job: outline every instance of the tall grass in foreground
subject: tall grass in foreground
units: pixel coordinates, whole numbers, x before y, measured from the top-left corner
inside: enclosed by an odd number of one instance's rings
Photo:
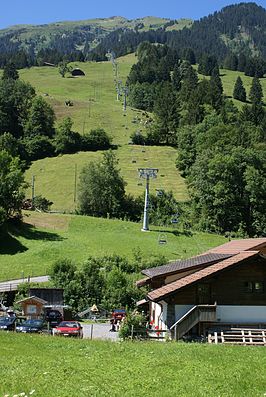
[[[37,397],[55,397],[122,396],[192,397],[257,397],[264,396],[266,392],[265,372],[266,368],[266,360],[265,349],[261,347],[226,346],[174,343],[140,342],[126,342],[120,343],[84,340],[73,340],[40,336],[18,335],[11,333],[0,333],[1,354],[0,369],[1,376],[0,389],[0,396],[8,395],[13,396],[23,392],[29,396],[30,391],[35,390],[33,395]]]

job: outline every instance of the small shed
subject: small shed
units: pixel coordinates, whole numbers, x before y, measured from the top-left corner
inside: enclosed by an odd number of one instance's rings
[[[44,311],[44,307],[47,303],[47,301],[35,296],[31,296],[15,302],[21,306],[23,313],[27,318],[34,319],[40,318]]]
[[[72,76],[85,76],[84,70],[83,72],[80,68],[74,68],[71,72]]]

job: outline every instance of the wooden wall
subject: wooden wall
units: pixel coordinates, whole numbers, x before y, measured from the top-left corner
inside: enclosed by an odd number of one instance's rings
[[[217,275],[208,278],[184,288],[183,288],[167,298],[166,301],[171,304],[190,304],[195,305],[200,303],[198,293],[198,286],[201,284],[210,284],[210,293],[209,302],[204,303],[214,304],[215,302],[219,305],[266,305],[266,260],[261,258],[252,259],[242,263],[230,269],[225,270]],[[245,282],[263,282],[264,286],[263,292],[246,292]]]

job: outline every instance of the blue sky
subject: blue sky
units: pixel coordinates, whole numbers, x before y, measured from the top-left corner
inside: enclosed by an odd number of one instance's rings
[[[118,15],[131,19],[150,15],[170,18],[174,19],[183,18],[187,18],[198,19],[222,8],[227,5],[243,2],[249,2],[244,0],[178,0],[97,0],[12,0],[3,2],[1,6],[0,29],[15,24],[41,24],[58,21],[69,20],[75,20],[106,17]],[[258,0],[256,3],[266,8],[266,0]]]

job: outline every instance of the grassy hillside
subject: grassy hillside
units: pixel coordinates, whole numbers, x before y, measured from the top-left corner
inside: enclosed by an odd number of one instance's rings
[[[191,256],[205,251],[209,248],[225,242],[224,237],[205,233],[195,233],[191,236],[187,236],[175,229],[171,228],[161,229],[157,227],[152,227],[149,233],[141,232],[141,224],[122,221],[70,215],[59,215],[28,213],[24,218],[27,223],[21,229],[12,228],[8,236],[4,236],[0,242],[0,281],[20,277],[23,271],[25,276],[46,274],[54,261],[60,258],[70,258],[79,262],[84,261],[89,255],[98,256],[109,254],[123,255],[132,258],[135,251],[140,251],[147,260],[155,255],[163,255],[168,259],[176,259]],[[167,244],[161,245],[157,242],[162,234],[167,238]]]
[[[140,113],[129,108],[125,114],[123,111],[122,101],[117,101],[116,94],[113,71],[111,62],[87,62],[85,63],[73,63],[72,67],[79,67],[85,72],[86,76],[82,77],[70,77],[62,78],[59,73],[57,68],[51,67],[35,67],[28,69],[20,70],[20,76],[24,81],[28,81],[35,87],[37,94],[42,95],[54,108],[58,121],[65,117],[70,116],[74,122],[74,130],[82,133],[88,131],[92,128],[104,128],[114,139],[114,144],[124,144],[128,143],[129,137],[132,132],[136,130],[136,125],[131,122]],[[125,85],[126,78],[132,65],[138,59],[132,54],[119,59],[119,77]],[[72,100],[74,107],[65,106],[65,100]]]
[[[193,396],[198,397],[257,397],[265,395],[265,383],[263,374],[265,370],[265,350],[260,347],[253,347],[172,343],[135,343],[129,342],[119,343],[98,341],[78,340],[51,337],[22,335],[1,332],[0,336],[1,352],[1,361],[0,366],[3,376],[0,385],[0,396],[31,395],[38,397],[56,396],[61,397],[67,397],[71,394],[78,397],[99,396],[143,396],[166,397],[172,396],[187,397]]]
[[[179,200],[187,200],[187,194],[184,180],[177,171],[175,165],[177,154],[175,149],[167,147],[151,147],[143,148],[139,146],[128,145],[131,133],[137,130],[145,130],[145,118],[142,112],[128,107],[126,112],[123,112],[122,101],[117,101],[112,66],[111,62],[91,63],[76,64],[86,72],[86,77],[76,78],[62,78],[59,74],[57,68],[44,67],[21,70],[20,75],[23,80],[28,81],[35,87],[38,94],[43,95],[48,102],[54,107],[58,121],[67,116],[71,117],[74,122],[73,128],[81,134],[93,128],[104,128],[113,138],[113,143],[118,145],[117,155],[120,161],[119,165],[123,176],[128,184],[127,192],[137,196],[145,191],[143,181],[138,180],[138,167],[154,167],[159,168],[158,179],[151,184],[151,190],[155,192],[155,188],[162,188],[166,190],[172,190]],[[88,152],[36,161],[26,173],[26,179],[30,182],[33,174],[36,178],[36,194],[41,194],[54,202],[53,209],[64,211],[74,210],[76,206],[74,199],[75,164],[76,163],[78,174],[85,163],[100,158],[101,154]],[[118,59],[119,69],[119,77],[124,83],[132,65],[136,61],[136,57],[132,54]],[[70,107],[65,106],[65,99],[72,99],[74,106]]]
[[[249,99],[249,94],[253,78],[245,75],[244,72],[234,71],[229,70],[225,69],[220,69],[220,76],[222,81],[224,93],[228,98],[232,98],[233,101],[236,106],[240,109],[243,107],[244,103],[240,101],[233,99],[233,94],[234,86],[238,76],[240,76],[243,82],[243,86],[245,87],[247,95],[247,102]],[[263,93],[264,98],[263,99],[266,104],[266,78],[264,78],[259,80],[262,87]],[[205,78],[209,79],[209,77],[204,76],[200,74],[199,75],[198,74],[200,80],[201,79]],[[195,68],[197,69],[197,65]]]
[[[151,181],[151,192],[155,192],[156,188],[168,190],[173,190],[176,198],[182,201],[187,199],[186,186],[183,178],[181,178],[175,167],[175,162],[177,155],[176,149],[163,147],[143,147],[133,145],[131,146],[124,146],[118,149],[117,154],[122,175],[127,183],[126,191],[134,195],[140,195],[144,193],[145,189],[145,181],[138,178],[138,167],[158,167],[159,171],[157,179]],[[44,159],[35,162],[26,173],[26,179],[30,184],[33,174],[35,177],[35,195],[41,194],[53,202],[52,209],[60,211],[73,211],[77,204],[74,200],[75,194],[75,167],[77,167],[77,177],[83,166],[91,161],[96,161],[102,158],[102,152],[81,152],[76,154]],[[27,196],[31,198],[31,187],[27,192]]]

